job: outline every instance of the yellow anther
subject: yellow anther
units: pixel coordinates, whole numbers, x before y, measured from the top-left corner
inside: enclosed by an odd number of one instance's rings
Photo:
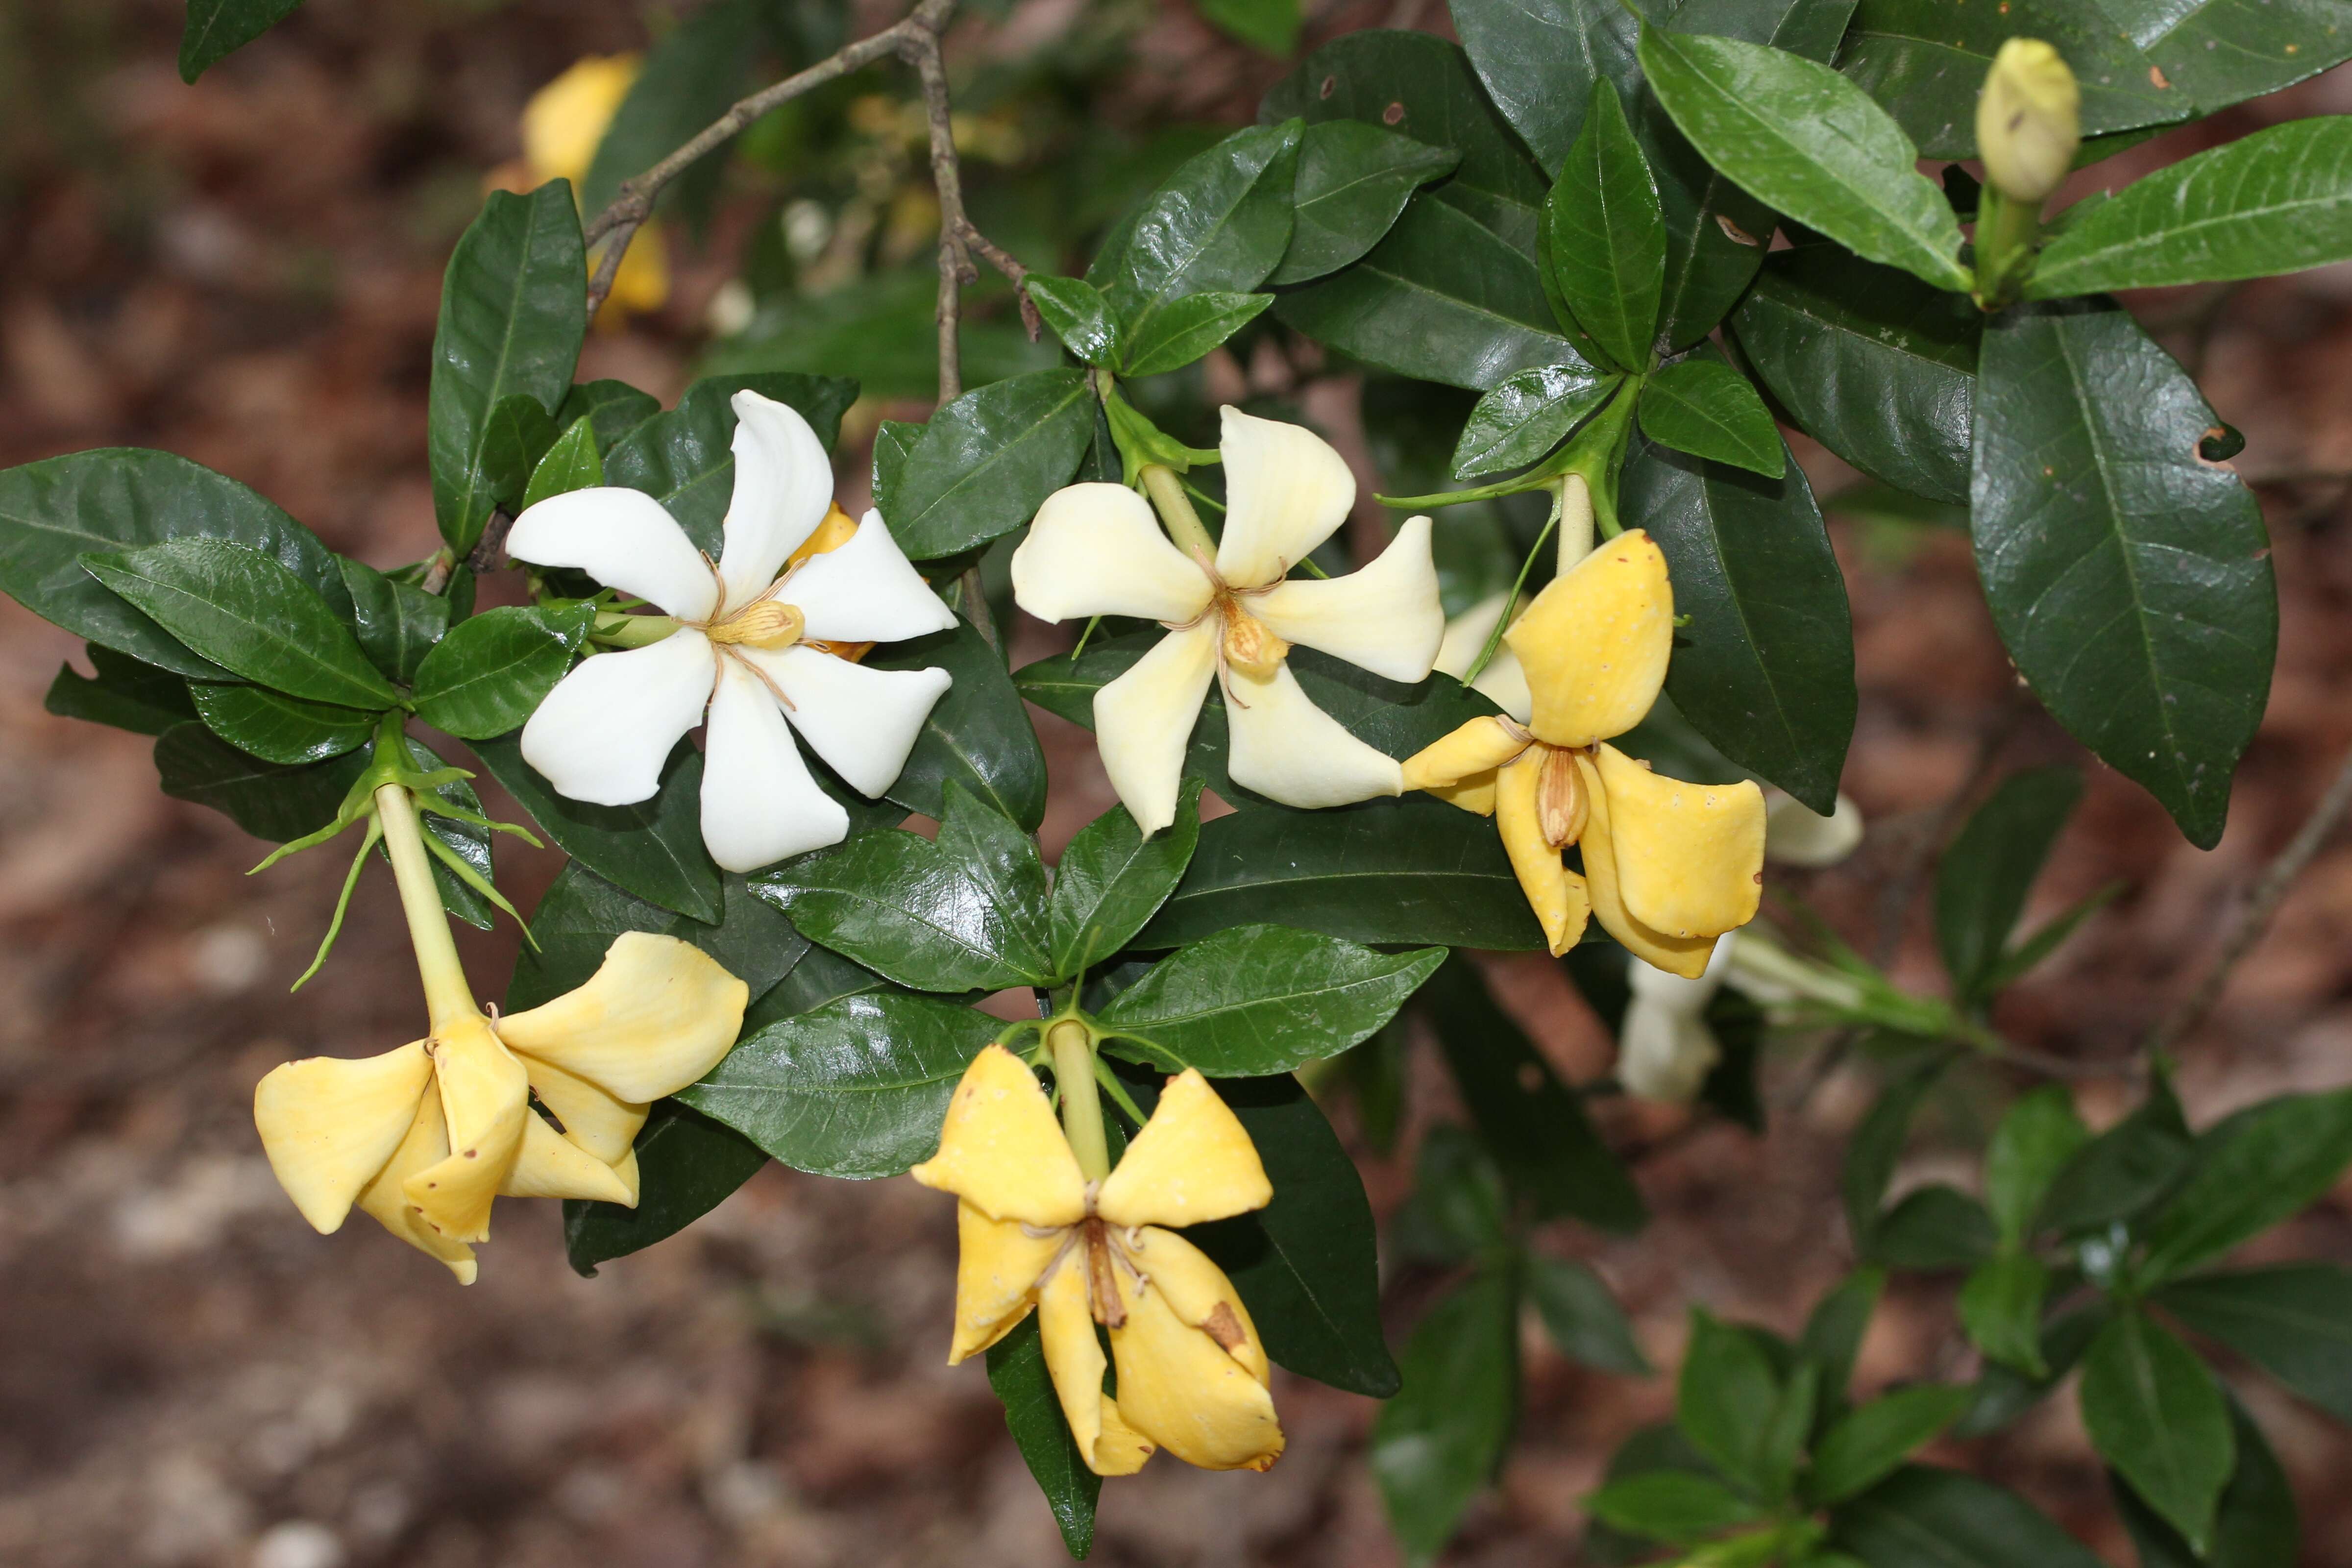
[[[1290,645],[1236,605],[1228,605],[1223,615],[1223,647],[1227,665],[1255,678],[1271,677],[1290,650]]]
[[[764,600],[709,628],[707,634],[711,642],[723,645],[744,644],[773,650],[791,647],[800,639],[806,618],[797,606]]]

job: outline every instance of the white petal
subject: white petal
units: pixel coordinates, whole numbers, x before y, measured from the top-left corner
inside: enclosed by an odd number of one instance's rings
[[[952,628],[956,617],[903,555],[878,512],[870,510],[849,540],[835,550],[809,558],[777,594],[779,600],[800,608],[805,617],[804,637],[833,642],[893,642]]]
[[[1824,817],[1780,790],[1768,788],[1766,795],[1766,859],[1808,868],[1827,867],[1843,861],[1860,845],[1864,830],[1864,818],[1856,803],[1842,793],[1836,795],[1832,816]]]
[[[1355,479],[1339,455],[1327,443],[1302,426],[1253,417],[1227,405],[1223,410],[1221,453],[1225,475],[1228,508],[1217,556],[1217,569],[1224,582],[1236,588],[1275,583],[1337,530],[1355,503]]]
[[[1402,764],[1354,736],[1309,700],[1285,662],[1267,679],[1255,679],[1229,668],[1225,704],[1230,739],[1228,771],[1234,782],[1282,804],[1303,808],[1322,808],[1402,792]]]
[[[738,420],[732,444],[735,464],[734,485],[723,528],[724,542],[719,568],[729,606],[740,606],[759,595],[774,579],[785,560],[817,527],[831,503],[834,476],[829,456],[805,419],[794,408],[749,391],[740,391],[730,400]]]
[[[1165,537],[1148,501],[1122,485],[1096,482],[1066,487],[1045,500],[1010,564],[1015,602],[1030,614],[1048,622],[1099,615],[1118,615],[1164,622],[1191,621],[1207,605],[1213,589],[1206,573]]]
[[[1627,974],[1631,994],[1669,1012],[1692,1017],[1703,1013],[1726,980],[1735,940],[1728,934],[1718,939],[1705,971],[1696,978],[1687,978],[1659,968],[1629,952]]]
[[[508,551],[516,558],[541,565],[578,568],[603,584],[650,602],[667,614],[689,621],[708,620],[718,604],[718,588],[708,562],[660,503],[646,493],[625,488],[598,487],[567,492],[533,504],[518,516],[508,536]]]
[[[593,655],[562,679],[525,723],[520,737],[521,754],[561,795],[597,805],[625,805],[649,798],[657,792],[662,766],[679,738],[699,722],[712,690],[714,653],[700,632],[685,629],[642,648]]]
[[[814,784],[773,696],[759,677],[732,658],[721,658],[706,740],[701,800],[701,834],[713,860],[726,870],[747,872],[791,856],[842,842],[849,828],[846,811]]]
[[[1285,640],[1312,647],[1393,680],[1417,683],[1430,673],[1446,630],[1431,551],[1431,521],[1423,516],[1408,520],[1381,555],[1360,571],[1327,580],[1291,579],[1244,601],[1246,608]]]
[[[1217,617],[1208,617],[1196,626],[1171,633],[1125,673],[1098,689],[1092,703],[1099,753],[1113,788],[1146,837],[1173,822],[1186,748],[1213,673],[1220,626]]]
[[[1636,994],[1629,1005],[1622,1026],[1617,1077],[1627,1094],[1650,1100],[1686,1104],[1695,1099],[1721,1054],[1719,1044],[1704,1017],[1682,1014]]]
[[[953,681],[948,672],[936,667],[908,671],[874,669],[810,647],[795,647],[777,652],[746,650],[783,692],[791,722],[815,752],[845,781],[870,798],[880,798],[896,780],[931,710]]]
[[[1524,668],[1516,652],[1504,645],[1470,687],[1523,725],[1529,721],[1534,701]]]
[[[1484,648],[1510,599],[1508,593],[1499,593],[1484,599],[1448,621],[1433,668],[1459,679]],[[1522,724],[1528,723],[1532,709],[1532,697],[1521,662],[1507,643],[1502,643],[1471,687]]]

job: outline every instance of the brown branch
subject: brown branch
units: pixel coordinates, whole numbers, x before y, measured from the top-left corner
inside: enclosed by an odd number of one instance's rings
[[[2325,794],[2286,847],[2273,859],[2247,894],[2211,964],[2193,992],[2164,1016],[2150,1035],[2146,1049],[2151,1055],[2167,1051],[2200,1023],[2221,995],[2233,969],[2263,937],[2294,881],[2312,862],[2352,808],[2352,755],[2348,753]]]

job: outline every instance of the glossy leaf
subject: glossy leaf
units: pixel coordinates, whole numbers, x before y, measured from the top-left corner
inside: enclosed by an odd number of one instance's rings
[[[1620,481],[1619,513],[1624,527],[1647,529],[1667,558],[1677,614],[1691,619],[1677,630],[1666,693],[1702,736],[1735,762],[1824,815],[1832,809],[1856,710],[1851,622],[1841,573],[1809,485],[1793,463],[1775,480],[1637,442]]]
[[[2091,1137],[2074,1108],[2072,1096],[2063,1086],[2052,1084],[2029,1092],[2013,1102],[1998,1125],[1987,1148],[1984,1173],[1987,1205],[1994,1216],[2004,1245],[2015,1246],[2032,1234],[2034,1221],[2053,1184]]]
[[[1923,1466],[1906,1466],[1861,1496],[1840,1505],[1832,1515],[1832,1542],[1874,1568],[2100,1568],[2101,1561],[2021,1496],[1994,1483],[1961,1472]]]
[[[1641,20],[1632,10],[1602,0],[1455,0],[1451,8],[1454,26],[1489,97],[1546,170],[1559,168],[1587,119],[1596,84],[1611,82],[1622,92],[1631,92],[1640,79],[1635,56]]]
[[[604,470],[593,416],[583,415],[566,428],[534,466],[520,500],[520,510],[552,496],[603,485]]]
[[[1630,1376],[1648,1376],[1654,1370],[1636,1341],[1622,1310],[1606,1283],[1588,1265],[1573,1260],[1538,1254],[1528,1257],[1525,1263],[1527,1290],[1549,1336],[1563,1354],[1597,1370]]]
[[[2190,1350],[2140,1310],[2121,1311],[2103,1328],[2084,1358],[2080,1395],[2083,1417],[2095,1446],[2158,1513],[2183,1534],[2200,1555],[2207,1549],[2219,1497],[2235,1468],[2235,1446],[2225,1400],[2212,1375]]]
[[[944,792],[950,782],[1024,828],[1034,831],[1044,819],[1047,789],[1045,759],[1040,743],[999,654],[961,614],[953,629],[876,647],[862,663],[877,669],[945,668],[954,682],[933,707],[887,798],[912,810],[938,818],[945,809]]]
[[[1056,867],[1047,915],[1051,934],[1052,966],[1058,974],[1075,977],[1084,969],[1104,963],[1127,945],[1176,887],[1197,846],[1199,831],[1197,780],[1179,788],[1177,816],[1169,827],[1146,839],[1124,807],[1117,805],[1074,836]]]
[[[2284,1470],[2254,1421],[2234,1399],[2229,1406],[2237,1456],[2236,1468],[2217,1508],[2210,1550],[2202,1555],[2111,1472],[2116,1505],[2137,1552],[2140,1568],[2265,1568],[2295,1561],[2300,1544],[2300,1524],[2294,1494]]]
[[[1517,1294],[1507,1272],[1482,1273],[1438,1301],[1423,1318],[1407,1344],[1402,1362],[1402,1389],[1381,1412],[1373,1426],[1369,1461],[1393,1529],[1411,1563],[1426,1564],[1440,1552],[1473,1498],[1487,1485],[1500,1463],[1517,1414]]]
[[[2176,1276],[2224,1254],[2313,1204],[2331,1187],[2352,1159],[2352,1089],[2320,1094],[2283,1096],[2241,1111],[2200,1138],[2195,1172],[2148,1224],[2142,1277],[2152,1281]]]
[[[1391,228],[1416,188],[1450,172],[1459,161],[1459,153],[1357,121],[1335,121],[1307,126],[1300,142],[1294,191],[1294,230],[1279,267],[1264,281],[1273,285],[1297,283],[1322,277],[1360,258]]]
[[[426,652],[447,632],[452,611],[448,596],[427,593],[409,582],[394,579],[350,558],[340,558],[337,563],[352,606],[353,628],[364,653],[383,675],[404,685],[411,682]]]
[[[1205,293],[1237,293],[1253,289],[1277,267],[1293,237],[1292,196],[1303,124],[1288,121],[1239,130],[1182,164],[1150,195],[1122,236],[1107,247],[1087,277],[1103,287],[1134,358],[1148,342],[1177,341],[1181,332],[1160,320],[1182,300]]]
[[[1046,1366],[1037,1318],[1033,1312],[985,1352],[989,1384],[1003,1406],[1007,1426],[1028,1469],[1045,1497],[1070,1557],[1082,1560],[1091,1551],[1101,1479],[1087,1465],[1070,1432]]]
[[[1808,1497],[1815,1505],[1832,1505],[1862,1492],[1898,1468],[1909,1456],[1948,1427],[1966,1408],[1971,1394],[1964,1385],[1926,1384],[1895,1390],[1849,1413],[1828,1429],[1815,1448]]]
[[[1652,441],[1684,453],[1746,469],[1777,481],[1789,465],[1778,428],[1758,393],[1743,374],[1719,361],[1701,358],[1683,361],[1654,373],[1642,387],[1636,410],[1643,433]]]
[[[717,560],[723,549],[721,525],[734,489],[734,462],[731,446],[737,422],[730,400],[737,391],[749,390],[790,405],[804,416],[822,443],[832,447],[842,415],[858,396],[858,383],[842,378],[775,372],[708,376],[689,385],[675,408],[645,419],[612,447],[604,458],[605,483],[645,490],[662,502],[697,547]]]
[[[188,0],[179,54],[179,69],[183,81],[192,84],[212,65],[257,37],[298,9],[302,0]]]
[[[1981,999],[1988,977],[1998,967],[2035,880],[2082,795],[2082,776],[2074,766],[2057,765],[2013,773],[1977,809],[1938,860],[1935,891],[1936,927],[1939,951],[1957,994],[1964,1002]]]
[[[2300,1395],[2346,1422],[2352,1422],[2352,1270],[2335,1263],[2304,1262],[2189,1278],[2166,1284],[2152,1296],[2155,1302],[2196,1333],[2217,1340],[2263,1368]]]
[[[520,1011],[547,1002],[586,983],[602,964],[614,941],[624,932],[646,932],[685,941],[710,956],[746,984],[754,1005],[792,972],[812,947],[779,911],[751,894],[743,877],[725,877],[720,920],[714,923],[688,917],[640,900],[575,861],[567,863],[538,903],[530,924],[534,942],[520,948],[503,1003],[508,1011]]]
[[[46,712],[152,736],[198,718],[187,680],[93,643],[85,648],[94,674],[85,678],[69,664],[62,665],[43,700]]]
[[[600,1263],[632,1254],[669,1237],[711,1211],[768,1163],[768,1154],[743,1135],[669,1099],[656,1103],[635,1142],[641,1195],[635,1209],[606,1202],[570,1199],[563,1204],[566,1258],[576,1273],[593,1279]]]
[[[1478,400],[1464,427],[1453,457],[1453,476],[1460,480],[1533,464],[1550,453],[1580,423],[1598,409],[1619,387],[1622,378],[1599,372],[1578,359],[1515,373],[1494,385]]]
[[[525,606],[494,608],[459,623],[425,657],[416,674],[411,702],[421,721],[467,740],[499,735],[520,727],[566,672],[593,618],[593,606],[583,604],[561,610]]]
[[[311,701],[256,686],[197,682],[186,687],[198,716],[213,732],[234,746],[265,761],[289,765],[316,762],[348,752],[370,741],[380,716],[378,712]]]
[[[1544,206],[1552,277],[1578,322],[1618,368],[1639,374],[1650,368],[1664,274],[1666,239],[1657,185],[1612,84],[1605,79],[1594,83],[1585,121]]]
[[[483,464],[494,411],[504,398],[525,395],[552,411],[565,397],[585,331],[584,254],[570,183],[557,179],[525,196],[495,190],[453,252],[446,270],[434,349],[427,435],[436,511],[443,537],[459,555],[471,549],[493,509],[493,482]]]
[[[1030,373],[971,391],[935,414],[885,488],[878,447],[876,502],[907,555],[919,562],[970,551],[1027,522],[1046,498],[1068,481],[1092,436],[1092,398],[1083,372],[1066,368]]]
[[[567,430],[581,419],[588,419],[594,434],[600,458],[635,429],[663,412],[659,400],[619,380],[605,379],[572,385],[555,414],[557,423]]]
[[[2098,9],[2148,56],[2171,85],[2192,100],[2197,110],[2208,113],[2233,103],[2265,95],[2330,68],[2352,55],[2352,34],[2346,31],[2343,10],[2334,0],[2193,0],[2185,5],[2155,0],[2099,0]]]
[[[1203,292],[1174,300],[1135,328],[1128,339],[1123,374],[1133,376],[1159,374],[1192,363],[1236,332],[1275,301],[1272,294],[1229,292]]]
[[[2193,844],[2210,848],[2221,836],[2231,771],[2260,721],[2268,691],[2278,620],[2267,539],[2255,500],[2229,469],[2201,462],[2197,444],[2216,421],[2188,375],[2119,309],[2012,310],[1996,319],[1984,338],[1976,405],[1972,521],[1979,572],[1999,630],[2020,672],[2051,712],[2096,754],[2153,793]]]
[[[304,836],[333,821],[343,797],[365,763],[363,755],[356,752],[323,762],[296,766],[264,762],[231,747],[196,721],[166,729],[157,741],[153,754],[164,794],[219,810],[257,838],[278,844]]]
[[[646,901],[700,921],[716,921],[722,917],[721,878],[701,842],[698,801],[702,770],[701,753],[683,743],[666,764],[661,789],[649,800],[625,806],[600,806],[560,796],[521,757],[518,738],[509,735],[469,742],[477,757],[555,845],[601,876]]]
[[[1091,364],[1108,367],[1117,364],[1120,350],[1119,328],[1100,289],[1081,279],[1032,274],[1023,285],[1044,322],[1074,355]]]
[[[1989,1358],[2039,1378],[2050,1372],[2042,1353],[2042,1308],[2049,1286],[2048,1269],[2032,1254],[2006,1250],[1978,1267],[1964,1284],[1958,1300],[1958,1314],[1969,1337]]]
[[[1652,1470],[1614,1481],[1582,1500],[1590,1516],[1621,1531],[1679,1544],[1695,1544],[1712,1535],[1763,1520],[1763,1510],[1720,1483],[1700,1475],[1676,1470]]]

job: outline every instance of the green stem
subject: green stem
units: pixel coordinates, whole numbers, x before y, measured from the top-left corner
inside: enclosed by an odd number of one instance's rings
[[[1461,678],[1461,683],[1466,688],[1475,681],[1494,658],[1513,618],[1512,612],[1536,560],[1562,518],[1564,485],[1555,481],[1551,487],[1553,501],[1549,516],[1537,540],[1524,560],[1518,574],[1507,596],[1504,608],[1481,651]],[[1588,503],[1586,514],[1588,521],[1591,514]]]
[[[1183,482],[1174,470],[1162,464],[1146,464],[1138,475],[1146,493],[1159,513],[1177,547],[1202,563],[1205,570],[1213,567],[1217,549],[1186,493]]]
[[[388,783],[375,790],[374,800],[423,984],[431,1026],[437,1031],[449,1023],[479,1015],[458,957],[433,871],[413,797],[405,786]]]
[[[2014,201],[1989,184],[1982,189],[1974,233],[1975,300],[1981,309],[1993,311],[2012,302],[2029,270],[2041,228],[2041,205]]]
[[[1052,1058],[1066,1138],[1086,1178],[1094,1183],[1107,1178],[1110,1170],[1106,1131],[1094,1072],[1095,1048],[1088,1026],[1078,1018],[1064,1018],[1054,1023],[1047,1031],[1047,1043]]]

